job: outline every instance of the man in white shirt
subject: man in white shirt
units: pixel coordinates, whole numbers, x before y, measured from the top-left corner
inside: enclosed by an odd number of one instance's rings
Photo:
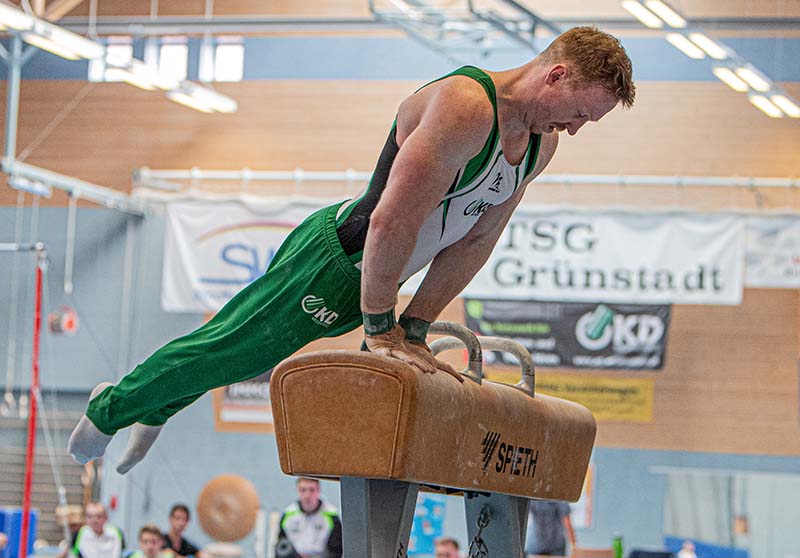
[[[120,529],[107,523],[107,514],[103,505],[96,502],[87,504],[85,512],[86,524],[78,530],[73,540],[73,544],[69,554],[72,558],[121,558],[122,552],[125,546],[124,538]]]

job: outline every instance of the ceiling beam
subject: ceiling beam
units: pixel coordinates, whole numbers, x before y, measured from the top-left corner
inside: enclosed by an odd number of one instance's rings
[[[51,21],[55,21],[59,20],[81,4],[84,0],[53,0],[44,12],[44,17]],[[43,7],[46,0],[34,0],[41,3]]]

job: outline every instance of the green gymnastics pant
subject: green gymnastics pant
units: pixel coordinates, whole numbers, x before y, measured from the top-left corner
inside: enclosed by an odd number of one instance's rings
[[[136,422],[153,426],[162,425],[173,415],[212,389],[251,378],[268,370],[313,340],[341,335],[363,324],[360,309],[360,273],[341,248],[336,231],[336,214],[341,203],[318,211],[311,215],[290,234],[276,253],[266,273],[241,291],[220,310],[214,318],[198,329],[163,346],[114,386],[108,388],[90,402],[86,415],[98,429],[109,435]]]

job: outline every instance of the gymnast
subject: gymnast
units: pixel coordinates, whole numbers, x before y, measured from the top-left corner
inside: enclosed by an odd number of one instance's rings
[[[94,388],[87,410],[70,437],[69,451],[80,464],[102,456],[114,433],[133,424],[131,435],[116,470],[124,474],[142,459],[169,418],[211,389],[245,380],[266,371],[313,340],[341,335],[363,325],[367,350],[402,360],[423,372],[456,374],[450,367],[434,358],[425,342],[428,326],[470,281],[486,261],[528,185],[551,162],[562,130],[574,135],[587,121],[598,121],[619,104],[630,108],[635,98],[631,61],[617,39],[592,27],[576,27],[560,35],[542,53],[524,65],[507,71],[489,72],[468,65],[422,87],[400,105],[368,187],[360,197],[323,208],[307,218],[285,239],[265,274],[238,293],[206,325],[160,348],[115,385],[103,383]],[[399,319],[395,319],[398,285],[430,263],[429,272]]]

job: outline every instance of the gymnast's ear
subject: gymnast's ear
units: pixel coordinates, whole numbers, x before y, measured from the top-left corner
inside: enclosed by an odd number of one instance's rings
[[[559,82],[564,80],[568,75],[569,71],[566,65],[562,64],[556,64],[551,67],[546,76],[546,85],[553,85]]]

